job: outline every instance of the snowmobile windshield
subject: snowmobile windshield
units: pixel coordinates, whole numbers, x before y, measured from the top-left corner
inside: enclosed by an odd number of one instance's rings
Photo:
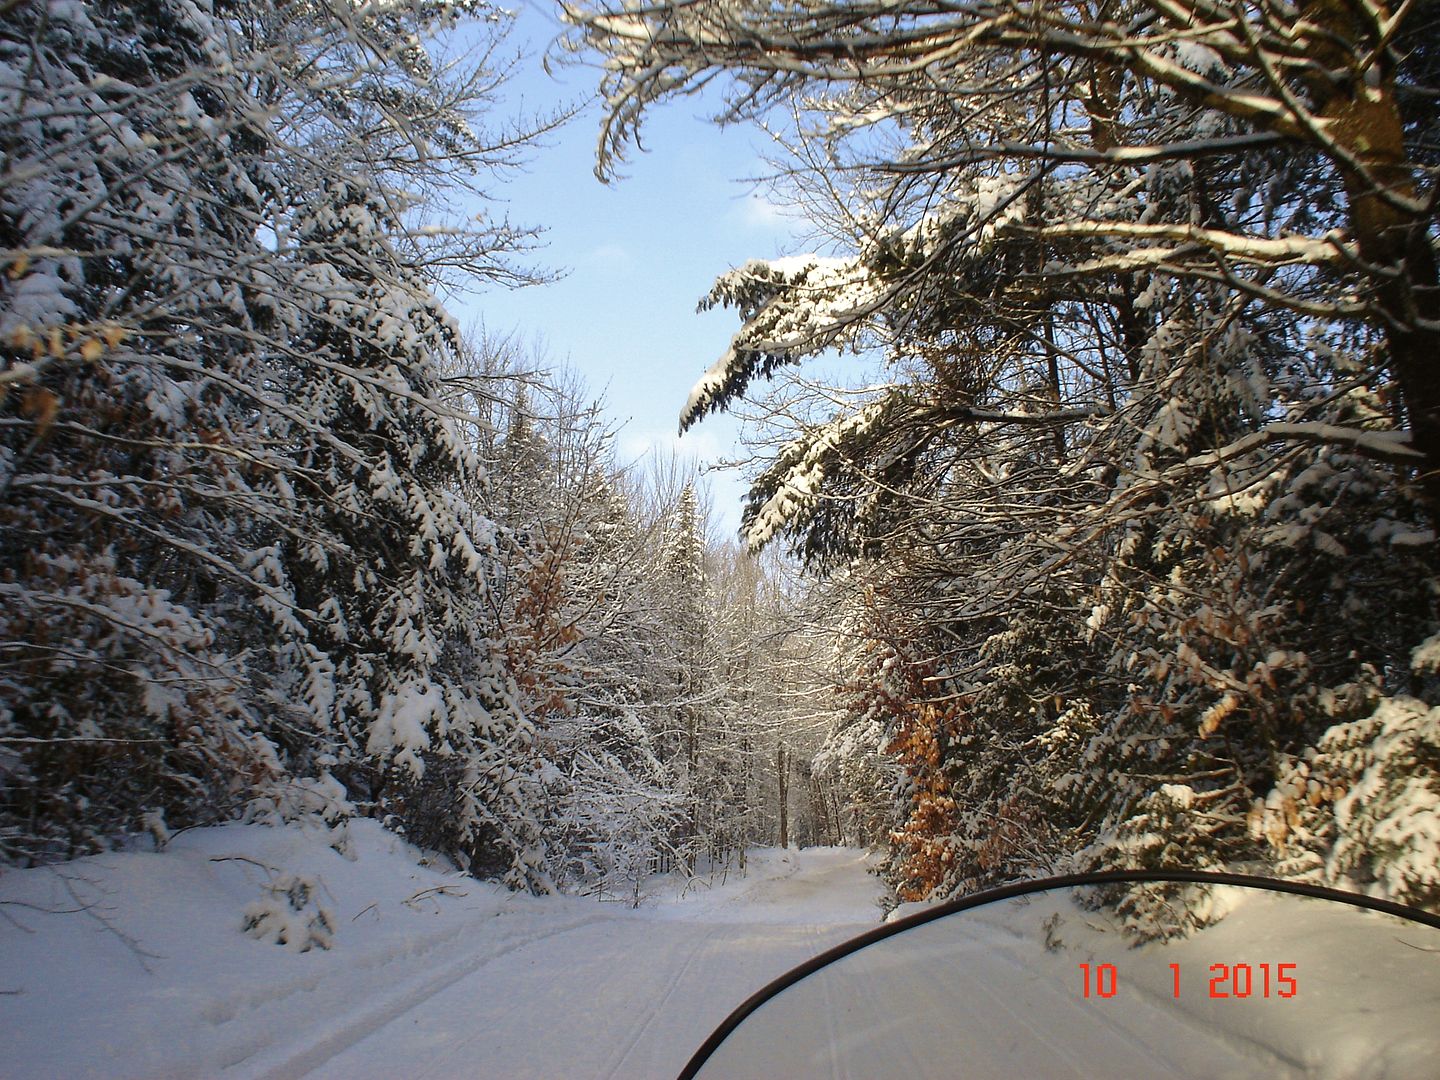
[[[741,1078],[992,1078],[1241,1077],[1402,1078],[1440,1076],[1440,917],[1350,893],[1228,874],[1133,872],[1054,878],[996,890],[918,911],[829,951],[775,981],[737,1009],[694,1056],[680,1080],[737,1080]]]

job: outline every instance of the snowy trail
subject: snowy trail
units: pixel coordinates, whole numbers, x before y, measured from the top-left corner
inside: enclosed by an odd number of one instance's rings
[[[452,1077],[670,1078],[735,1005],[767,982],[807,958],[876,924],[875,885],[857,852],[824,851],[782,855],[712,889],[692,888],[686,896],[655,909],[621,914],[556,933],[480,963],[467,975],[309,1069],[234,1070],[236,1076],[354,1078],[407,1076],[422,1080],[445,1080]]]
[[[693,1051],[737,1002],[778,974],[847,934],[827,935],[807,927],[705,927],[616,920],[545,939],[485,965],[418,1008],[400,1016],[305,1075],[320,1078],[411,1077],[422,1080],[456,1077],[674,1077]]]
[[[472,971],[379,1025],[348,1024],[330,1037],[328,1056],[302,1056],[283,1068],[232,1073],[275,1080],[377,1080],[404,1075],[415,1080],[565,1078],[577,1080],[669,1080],[732,1008],[773,978],[811,956],[875,925],[875,883],[854,851],[807,851],[763,854],[745,878],[735,877],[714,888],[692,887],[684,897],[563,928],[477,962]],[[1162,1002],[1132,999],[1122,1008],[1078,1000],[1071,980],[1027,964],[1004,933],[980,924],[958,936],[950,925],[925,949],[927,978],[917,982],[913,966],[881,964],[859,982],[832,968],[807,984],[814,1001],[799,1014],[824,1031],[836,1077],[952,1078],[957,1061],[973,1076],[1025,1075],[1085,1080],[1114,1077],[1286,1078],[1304,1073],[1241,1037],[1192,1024]],[[814,1058],[788,1061],[785,1048],[806,1045],[795,1037],[796,1013],[776,1011],[758,1059],[743,1059],[724,1076],[813,1075]],[[888,1040],[884,1059],[874,1058],[865,1037],[896,1014],[923,1031],[945,1030],[952,1045],[941,1055],[922,1037],[912,1041],[928,1049],[899,1062]],[[987,1056],[975,1034],[1008,1033]]]
[[[719,1022],[746,997],[796,964],[877,924],[880,886],[860,852],[838,849],[752,852],[748,872],[690,882],[654,878],[641,908],[580,898],[520,896],[418,861],[419,853],[372,822],[350,823],[348,856],[335,851],[329,831],[234,825],[186,833],[164,853],[117,853],[0,877],[0,1076],[7,1080],[130,1078],[141,1080],[452,1080],[644,1080],[673,1077]],[[1440,930],[1388,923],[1333,905],[1297,910],[1287,897],[1225,894],[1228,917],[1203,935],[1133,951],[1100,916],[1058,895],[1023,899],[916,928],[787,989],[781,1010],[763,1009],[723,1046],[713,1063],[738,1054],[724,1077],[1058,1077],[1313,1077],[1319,1080],[1404,1080],[1434,1073]],[[241,933],[242,916],[280,872],[304,872],[331,906],[333,947],[298,953]],[[1216,959],[1252,964],[1286,960],[1301,976],[1305,1005],[1279,998],[1211,1001],[1201,991]],[[1120,966],[1123,992],[1116,1000],[1088,1000],[1080,993],[1076,965],[1104,954]],[[1172,986],[1172,962],[1187,971],[1184,1001]],[[1356,989],[1376,991],[1355,1008]]]
[[[165,852],[117,852],[0,876],[0,1078],[7,1080],[290,1078],[305,1076],[671,1076],[734,1005],[788,967],[876,923],[879,886],[856,851],[756,852],[745,877],[732,872],[690,882],[654,878],[641,909],[583,898],[521,896],[436,866],[373,821],[346,825],[344,854],[327,828],[233,825],[193,830],[176,837]],[[275,909],[273,883],[293,873],[314,884],[303,909],[280,906],[282,915],[299,927],[325,907],[335,937],[330,947],[301,952],[241,932],[257,901]]]
[[[535,941],[549,941],[586,927],[597,920],[587,918],[576,923],[553,923],[527,937],[507,940],[502,946],[460,951],[460,956],[421,973],[418,977],[389,984],[378,978],[363,993],[356,1008],[328,1024],[318,1026],[307,1031],[299,1046],[284,1042],[274,1046],[263,1044],[259,1053],[246,1053],[233,1062],[235,1075],[278,1078],[305,1075],[377,1029],[422,1007],[436,996],[488,964]],[[384,969],[381,974],[395,974]]]

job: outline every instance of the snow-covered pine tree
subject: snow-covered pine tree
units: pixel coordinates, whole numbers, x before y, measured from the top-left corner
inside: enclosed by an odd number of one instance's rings
[[[0,89],[6,108],[0,211],[6,273],[1,285],[0,574],[6,647],[0,659],[0,763],[5,859],[35,859],[88,849],[158,813],[179,824],[263,809],[345,811],[341,774],[362,803],[481,870],[504,869],[516,884],[546,880],[530,797],[531,735],[493,641],[493,530],[470,502],[482,485],[441,399],[440,367],[455,334],[429,287],[448,267],[513,277],[502,259],[524,236],[507,225],[428,240],[407,226],[410,194],[450,177],[512,162],[525,131],[484,140],[471,125],[473,106],[489,89],[479,69],[431,65],[424,39],[481,4],[375,5],[348,15],[324,6],[240,2],[219,9],[165,0],[120,4],[7,3],[0,12]]]
[[[294,446],[296,470],[277,478],[276,496],[303,525],[256,547],[250,562],[257,576],[289,591],[306,617],[305,633],[292,632],[287,611],[271,610],[283,647],[273,651],[280,695],[308,703],[318,731],[333,733],[332,771],[371,812],[391,817],[414,842],[452,854],[478,871],[503,871],[517,883],[542,882],[544,858],[534,808],[533,728],[518,706],[494,623],[495,528],[466,498],[478,467],[443,401],[440,379],[459,349],[458,332],[418,269],[408,264],[391,238],[404,232],[387,199],[360,179],[335,179],[298,215],[293,225],[297,258],[288,284],[296,299],[294,336],[274,362],[276,379],[287,380],[287,402],[305,421],[273,433]]]
[[[902,680],[888,720],[918,770],[900,805],[965,793],[972,816],[934,824],[977,852],[1034,810],[1012,813],[1017,794],[1066,834],[1035,865],[1085,850],[1101,862],[1210,864],[1262,856],[1245,829],[1246,807],[1327,724],[1379,705],[1375,724],[1337,731],[1329,743],[1403,728],[1363,770],[1390,809],[1384,824],[1337,802],[1352,845],[1329,859],[1375,884],[1406,806],[1429,806],[1419,787],[1401,799],[1389,761],[1423,759],[1414,708],[1383,705],[1409,683],[1409,652],[1433,631],[1434,536],[1416,509],[1440,505],[1440,381],[1417,361],[1437,326],[1434,173],[1423,133],[1433,129],[1431,21],[1413,7],[1301,5],[1302,18],[1265,4],[1240,12],[1197,4],[790,6],[713,1],[636,9],[602,4],[569,7],[579,37],[607,58],[600,168],[611,168],[652,104],[733,74],[726,119],[790,112],[796,193],[836,252],[751,263],[721,277],[706,302],[735,307],[742,322],[729,350],[701,379],[682,413],[683,424],[736,402],[754,383],[834,347],[870,354],[888,367],[862,391],[813,395],[792,440],[757,478],[745,517],[753,545],[787,537],[814,566],[868,575],[879,594],[935,636],[905,658],[927,689]],[[964,701],[978,744],[949,743],[946,784],[928,779],[940,718],[922,711],[931,695]],[[915,822],[915,852],[931,837]],[[1026,872],[1002,858],[994,873]],[[1424,809],[1423,834],[1440,831]]]
[[[229,815],[275,779],[277,764],[246,703],[246,668],[218,631],[213,604],[236,578],[246,522],[267,513],[248,476],[276,456],[256,435],[256,416],[244,383],[256,357],[250,338],[274,323],[256,229],[271,186],[259,113],[227,47],[228,27],[209,7],[164,0],[129,4],[20,2],[0,13],[0,310],[0,640],[0,860],[31,860],[84,853],[154,813],[177,825]]]

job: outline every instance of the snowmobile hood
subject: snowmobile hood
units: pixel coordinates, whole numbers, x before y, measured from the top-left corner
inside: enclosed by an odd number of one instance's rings
[[[1440,916],[1375,897],[1302,883],[1226,873],[1176,870],[1107,872],[1048,878],[1005,886],[929,907],[878,927],[800,964],[747,999],[710,1035],[680,1074],[681,1080],[781,1076],[788,1079],[901,1076],[909,1078],[1223,1076],[1379,1078],[1432,1076],[1440,1052]]]

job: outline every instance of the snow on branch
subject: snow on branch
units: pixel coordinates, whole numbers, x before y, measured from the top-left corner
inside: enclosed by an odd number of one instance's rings
[[[682,431],[742,393],[755,375],[766,376],[779,366],[848,341],[862,323],[888,302],[892,288],[875,278],[860,259],[838,259],[808,255],[770,261],[754,260],[720,277],[701,305],[702,309],[722,304],[741,309],[746,321],[723,356],[704,373],[691,392],[679,419]]]
[[[1393,464],[1415,465],[1425,461],[1425,456],[1411,445],[1411,432],[1402,430],[1373,431],[1346,427],[1334,424],[1300,422],[1294,423],[1276,422],[1234,441],[1221,448],[1188,458],[1184,464],[1186,468],[1205,468],[1235,459],[1271,442],[1285,441],[1344,446],[1364,456]]]
[[[901,174],[947,171],[992,160],[1031,159],[1059,163],[1142,166],[1174,161],[1188,161],[1198,157],[1246,152],[1275,145],[1281,141],[1280,136],[1265,132],[1250,132],[1242,134],[1159,143],[1141,146],[1120,146],[1101,149],[1062,142],[1031,143],[1002,139],[966,148],[964,152],[943,157],[883,162],[877,165],[878,171]]]
[[[1358,259],[1358,250],[1335,229],[1321,237],[1302,236],[1268,237],[1248,236],[1224,230],[1181,224],[1153,224],[1091,220],[1069,222],[1032,228],[1020,227],[1017,231],[1041,240],[1061,240],[1111,237],[1127,239],[1168,240],[1212,252],[1223,258],[1269,265],[1294,262],[1333,263]],[[1124,262],[1126,269],[1168,260],[1182,249],[1150,247],[1130,250],[1115,256],[1102,257],[1076,268],[1116,269],[1116,260]]]

